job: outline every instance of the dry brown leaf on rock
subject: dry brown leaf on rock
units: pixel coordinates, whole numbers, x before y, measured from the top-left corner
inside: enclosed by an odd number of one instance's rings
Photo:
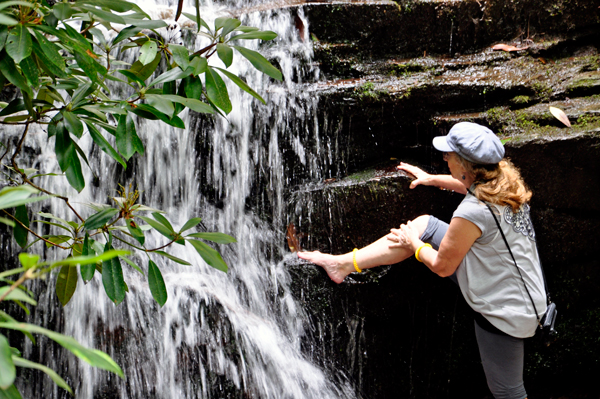
[[[517,47],[501,43],[493,46],[492,45],[492,50],[497,51],[503,51],[510,52],[526,50],[529,46],[521,47]]]
[[[299,241],[295,226],[293,223],[290,223],[287,228],[287,232],[286,237],[289,249],[290,248],[291,253],[297,252],[302,250]]]
[[[568,117],[567,116],[561,109],[555,107],[549,106],[549,109],[553,116],[555,117],[568,127],[572,127]]]

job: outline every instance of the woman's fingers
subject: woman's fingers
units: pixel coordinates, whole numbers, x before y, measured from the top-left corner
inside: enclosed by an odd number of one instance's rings
[[[410,187],[412,189],[421,184],[425,184],[424,181],[429,175],[421,169],[415,166],[402,162],[397,166],[397,169],[407,172],[416,178],[411,182]]]
[[[416,176],[421,173],[425,173],[423,170],[417,167],[407,163],[401,162],[397,167],[398,169],[403,170]]]
[[[402,233],[406,236],[407,240],[411,243],[419,239],[419,233],[417,228],[413,223],[412,221],[408,221],[407,224],[401,226]]]
[[[391,231],[386,237],[389,241],[398,242],[400,241],[400,238],[398,234],[398,230],[394,229],[389,230]]]
[[[401,228],[406,225],[402,225],[398,230],[394,228],[390,230],[390,234],[386,236],[388,240],[394,243],[389,244],[389,248],[406,248],[409,246],[410,242],[406,235]]]

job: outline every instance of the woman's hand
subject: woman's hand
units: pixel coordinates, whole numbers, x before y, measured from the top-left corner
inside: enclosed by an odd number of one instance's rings
[[[394,242],[388,246],[391,248],[402,248],[412,250],[414,250],[415,243],[420,242],[419,232],[415,225],[410,220],[405,224],[401,225],[399,229],[391,229],[389,234],[386,237],[388,240]]]
[[[415,166],[402,162],[397,167],[397,169],[402,170],[416,177],[416,179],[411,182],[410,187],[412,189],[421,184],[424,185],[430,185],[432,175],[431,175],[419,168]]]
[[[409,243],[412,249],[414,250],[422,244],[417,226],[412,221],[408,221],[407,223],[400,226],[402,233],[406,236]]]
[[[389,248],[394,248],[392,249],[399,248],[410,249],[409,241],[402,231],[399,229],[391,229],[389,234],[386,237],[389,241],[393,242],[389,244]]]

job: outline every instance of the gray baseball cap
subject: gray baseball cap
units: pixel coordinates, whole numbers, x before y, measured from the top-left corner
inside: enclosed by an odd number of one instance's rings
[[[503,159],[505,152],[504,146],[498,137],[487,127],[471,122],[461,122],[454,125],[446,136],[438,136],[433,139],[433,146],[438,150],[444,152],[455,152],[464,159],[477,164],[495,164],[499,162]]]

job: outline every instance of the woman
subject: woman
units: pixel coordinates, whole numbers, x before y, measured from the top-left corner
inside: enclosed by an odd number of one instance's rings
[[[446,136],[435,137],[432,145],[442,153],[452,175],[431,175],[414,166],[402,163],[397,167],[416,176],[410,187],[421,185],[432,185],[466,194],[465,198],[457,208],[449,225],[432,216],[424,215],[406,223],[367,247],[341,255],[331,255],[318,252],[299,252],[298,256],[323,267],[334,282],[341,283],[348,274],[377,266],[395,264],[413,255],[434,272],[443,277],[451,276],[457,282],[467,302],[476,313],[475,331],[488,386],[496,398],[509,398],[522,399],[527,397],[523,383],[524,338],[534,335],[538,321],[546,311],[546,295],[528,205],[531,196],[518,171],[509,161],[504,160],[504,147],[495,134],[486,127],[471,122],[462,122],[455,125]],[[494,215],[499,222],[520,270],[521,278],[495,221]],[[485,203],[491,205],[494,216]]]

